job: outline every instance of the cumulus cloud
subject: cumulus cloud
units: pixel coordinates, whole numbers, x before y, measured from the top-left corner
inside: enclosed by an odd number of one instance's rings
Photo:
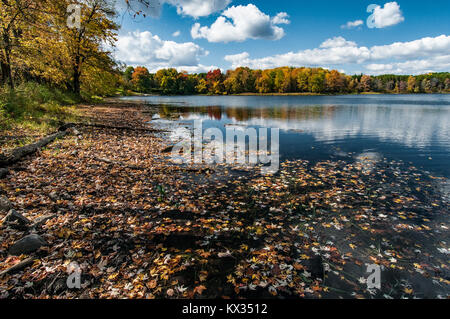
[[[262,12],[254,4],[249,4],[246,6],[233,6],[224,11],[222,14],[210,27],[201,25],[197,23],[192,27],[191,34],[194,39],[204,38],[211,42],[224,42],[226,43],[235,41],[240,42],[250,39],[259,39],[278,40],[284,37],[285,33],[283,28],[276,25],[289,23],[288,17],[287,13],[280,13],[276,16],[272,18],[268,15]]]
[[[191,16],[195,18],[201,17],[208,16],[213,13],[224,10],[231,2],[231,0],[164,0],[164,1],[177,7],[177,13],[183,15],[187,15]]]
[[[324,49],[329,48],[348,47],[357,47],[357,45],[355,42],[351,41],[347,41],[345,38],[341,37],[333,37],[335,38],[328,39],[321,44],[320,47],[320,48]]]
[[[285,12],[279,12],[272,20],[273,24],[290,24],[289,15]]]
[[[248,52],[243,52],[243,53],[232,55],[226,55],[224,59],[229,62],[232,63],[233,66],[238,65],[241,63],[247,64],[245,63],[250,63],[251,60],[249,58],[250,56]]]
[[[223,10],[231,3],[231,0],[147,0],[146,2],[135,0],[130,0],[128,3],[132,10],[137,11],[143,11],[152,16],[159,16],[161,12],[161,9],[164,4],[168,4],[177,7],[177,14],[190,16],[195,18],[204,17]],[[123,4],[119,1],[118,8],[122,9]]]
[[[438,55],[450,52],[450,36],[442,35],[437,37],[428,37],[408,42],[397,42],[389,45],[377,46],[372,47],[372,58],[374,59],[393,58],[391,57],[402,58],[428,57],[431,55]]]
[[[374,7],[372,16],[373,26],[376,28],[383,28],[395,25],[404,21],[405,20],[399,6],[398,2],[389,2],[384,5],[384,7],[378,6]]]
[[[396,71],[396,73],[408,73],[408,70],[425,70],[429,69],[438,70],[448,70],[448,54],[450,51],[450,36],[443,35],[433,38],[429,37],[407,42],[399,42],[387,45],[370,47],[358,46],[354,41],[348,41],[342,37],[337,37],[324,41],[319,48],[305,50],[255,59],[250,58],[250,55],[246,52],[234,55],[225,56],[225,60],[231,63],[233,68],[241,66],[246,66],[257,69],[278,67],[283,66],[335,66],[347,64],[357,64],[370,63],[368,66],[370,71],[378,72],[382,72],[383,69]],[[395,60],[384,63],[375,64],[374,61],[379,61],[384,62],[384,60]],[[431,63],[436,63],[436,67],[431,68]],[[405,59],[410,59],[412,62],[404,62]],[[420,58],[426,58],[422,61]],[[401,61],[395,62],[396,59]]]
[[[177,37],[180,36],[181,32],[179,30],[175,31],[172,35],[173,37]]]
[[[199,60],[201,56],[209,55],[209,53],[196,44],[191,42],[180,43],[172,41],[166,41],[161,39],[157,36],[148,31],[141,32],[137,31],[119,36],[115,50],[115,56],[117,60],[124,62],[129,65],[138,66],[138,65],[145,66],[151,71],[155,71],[162,68],[174,67],[180,70],[195,71],[208,69],[208,67],[200,64]]]
[[[358,20],[354,21],[350,21],[346,23],[347,24],[341,26],[342,29],[350,29],[358,27],[364,24],[363,20]]]
[[[412,75],[429,73],[432,72],[438,72],[450,69],[450,55],[445,55],[428,59],[410,60],[404,62],[390,63],[386,63],[370,64],[364,67],[372,74],[386,74],[390,73],[397,74],[412,74]]]

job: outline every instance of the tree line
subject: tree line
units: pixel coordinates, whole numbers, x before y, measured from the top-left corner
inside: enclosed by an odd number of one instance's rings
[[[160,70],[155,73],[150,73],[146,68],[141,66],[136,68],[129,66],[123,73],[123,79],[126,90],[142,93],[181,94],[209,94],[213,95],[253,93],[257,94],[294,93],[336,94],[374,92],[385,93],[439,93],[450,92],[450,73],[433,73],[415,76],[401,75],[382,75],[378,76],[362,75],[349,76],[334,70],[329,70],[321,68],[306,68],[282,67],[273,69],[261,70],[253,70],[247,67],[241,67],[222,73],[221,69],[213,70],[207,73],[191,74],[180,72],[173,68]]]

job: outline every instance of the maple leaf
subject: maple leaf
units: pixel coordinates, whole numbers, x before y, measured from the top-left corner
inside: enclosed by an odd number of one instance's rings
[[[202,295],[203,291],[207,289],[205,286],[201,285],[196,287],[195,287],[193,291],[195,295],[195,293],[196,293],[200,295]]]

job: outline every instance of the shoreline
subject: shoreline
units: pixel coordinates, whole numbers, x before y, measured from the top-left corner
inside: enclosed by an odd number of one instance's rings
[[[390,163],[380,163],[377,172],[365,171],[365,164],[329,160],[312,165],[303,159],[283,162],[281,171],[275,175],[267,176],[226,166],[217,166],[202,170],[183,169],[167,161],[164,149],[167,145],[164,136],[142,130],[89,127],[79,126],[78,133],[52,143],[40,152],[10,167],[10,175],[0,180],[2,196],[8,199],[16,211],[35,224],[44,221],[33,230],[49,244],[31,255],[11,256],[8,252],[13,243],[30,233],[32,229],[16,229],[14,225],[1,224],[0,272],[32,257],[33,263],[22,270],[0,277],[0,296],[12,298],[206,298],[344,298],[401,297],[424,293],[402,284],[394,289],[387,284],[378,292],[371,291],[359,280],[366,274],[365,263],[374,263],[385,267],[387,274],[398,280],[410,280],[414,285],[431,284],[431,280],[447,280],[437,276],[433,265],[444,265],[445,252],[431,256],[410,256],[409,245],[420,245],[420,249],[431,251],[440,245],[438,237],[430,241],[429,234],[449,225],[444,202],[437,197],[436,185],[441,179],[428,176],[414,168]],[[146,124],[157,108],[138,103],[115,102],[91,106],[79,106],[84,119],[107,127],[152,128]],[[81,269],[82,289],[67,289],[70,263],[76,263]],[[428,297],[445,294],[445,287],[436,288]],[[13,280],[20,289],[10,289]],[[416,264],[420,266],[421,274],[416,272]],[[370,247],[378,244],[381,251]],[[399,189],[404,184],[414,186]]]
[[[416,96],[425,95],[445,95],[450,94],[450,92],[424,93],[391,93],[369,92],[365,92],[361,93],[349,93],[335,94],[313,93],[252,93],[230,94],[218,94],[214,95],[206,94],[184,95],[180,95],[148,94],[139,94],[116,96],[107,98],[116,98],[139,97],[145,97],[158,96],[162,97],[181,96],[208,96],[212,97],[231,96],[285,96],[339,96],[376,95],[412,95]]]

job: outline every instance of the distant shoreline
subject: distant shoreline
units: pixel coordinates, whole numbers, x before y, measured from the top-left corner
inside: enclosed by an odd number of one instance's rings
[[[259,93],[251,93],[229,94],[190,94],[186,95],[174,94],[161,94],[153,93],[147,94],[132,92],[134,93],[131,95],[116,96],[119,97],[139,97],[162,96],[223,96],[328,96],[363,95],[445,95],[450,94],[449,92],[423,93],[387,93],[373,92],[351,93],[332,94],[320,93]]]

